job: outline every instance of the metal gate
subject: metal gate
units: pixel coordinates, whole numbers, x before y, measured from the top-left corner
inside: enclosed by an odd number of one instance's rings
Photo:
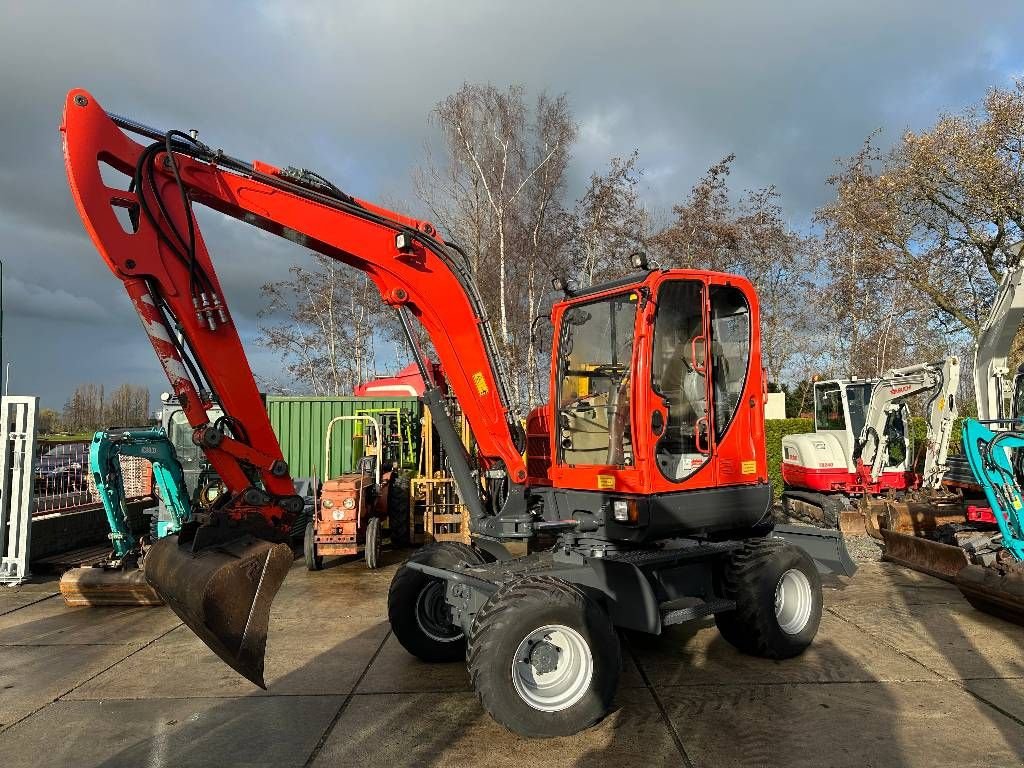
[[[39,397],[4,396],[0,400],[0,416],[3,420],[0,430],[0,548],[0,583],[19,584],[28,577],[30,529],[34,486],[34,464],[36,433],[36,419]]]

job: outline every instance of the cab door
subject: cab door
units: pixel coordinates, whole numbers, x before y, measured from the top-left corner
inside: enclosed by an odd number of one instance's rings
[[[649,405],[648,426],[652,438],[648,447],[652,467],[651,488],[656,492],[716,486],[712,399],[708,361],[709,338],[708,315],[708,287],[704,279],[670,279],[660,283],[653,307],[653,333],[650,348]]]
[[[552,380],[552,398],[556,422],[553,431],[553,463],[550,474],[555,487],[626,493],[644,493],[643,473],[637,465],[637,445],[634,433],[634,414],[637,404],[632,396],[636,355],[635,351],[640,297],[636,290],[628,289],[573,303],[560,314],[559,340]]]
[[[734,277],[712,273],[687,279],[669,278],[659,285],[652,319],[653,333],[650,348],[650,386],[647,421],[651,438],[648,450],[652,467],[651,488],[654,493],[697,489],[751,483],[767,477],[764,465],[763,397],[760,376],[751,376],[752,366],[760,365],[760,356],[755,354],[758,341],[750,292],[742,289]]]

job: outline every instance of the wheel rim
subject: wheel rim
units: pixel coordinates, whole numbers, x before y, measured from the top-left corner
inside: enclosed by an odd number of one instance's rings
[[[440,643],[449,643],[458,641],[463,638],[463,631],[452,624],[450,614],[445,597],[445,583],[433,578],[430,583],[422,589],[416,599],[415,612],[416,621],[421,631],[431,639]]]
[[[547,712],[561,711],[574,705],[583,697],[589,687],[593,676],[594,664],[589,645],[577,631],[565,625],[547,625],[531,631],[519,644],[512,662],[512,677],[515,689],[521,698],[532,708]]]
[[[810,618],[814,603],[813,594],[809,580],[803,572],[797,569],[790,569],[783,573],[777,585],[775,595],[775,613],[780,629],[787,634],[794,635],[802,631],[806,626]]]

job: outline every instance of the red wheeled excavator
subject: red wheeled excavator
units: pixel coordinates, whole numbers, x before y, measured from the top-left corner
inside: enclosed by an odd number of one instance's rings
[[[764,435],[764,380],[761,366],[757,296],[743,277],[697,270],[641,270],[627,278],[563,297],[550,311],[554,329],[550,402],[529,415],[525,432],[511,403],[500,357],[466,257],[428,224],[356,199],[314,172],[234,159],[187,132],[157,130],[105,111],[89,93],[76,89],[67,96],[62,127],[69,185],[86,228],[114,275],[122,281],[200,445],[229,491],[180,530],[155,544],[145,562],[146,579],[174,611],[228,664],[261,687],[270,605],[294,559],[286,539],[301,505],[256,388],[236,327],[192,210],[201,204],[350,265],[368,275],[402,323],[424,382],[433,381],[411,325],[417,320],[427,333],[474,437],[474,454],[467,453],[438,388],[429,385],[423,394],[463,502],[470,510],[473,545],[441,542],[418,551],[396,572],[389,594],[390,624],[403,647],[426,661],[466,660],[481,701],[492,717],[522,735],[549,736],[572,733],[599,721],[611,708],[621,667],[617,627],[659,633],[668,625],[713,616],[723,636],[742,652],[774,658],[795,657],[814,639],[822,610],[819,570],[851,574],[853,566],[835,532],[773,527]],[[509,542],[532,547],[527,556],[512,557]],[[206,410],[215,402],[225,414],[211,423]]]

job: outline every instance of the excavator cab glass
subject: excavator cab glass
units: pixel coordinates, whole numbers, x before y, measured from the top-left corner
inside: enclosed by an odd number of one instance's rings
[[[843,404],[842,391],[838,383],[830,383],[815,386],[815,430],[846,430],[845,408]]]
[[[633,353],[634,330],[637,307],[637,293],[630,292],[572,307],[563,317],[559,345],[558,400],[559,448],[562,463],[572,465],[628,466],[633,464],[633,439],[630,421],[630,375]]]

